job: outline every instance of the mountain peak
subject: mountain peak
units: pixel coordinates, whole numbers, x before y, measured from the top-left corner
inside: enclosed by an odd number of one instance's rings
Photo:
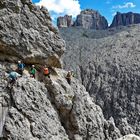
[[[74,22],[74,23],[73,25],[72,16],[68,16],[66,15],[63,17],[58,17],[57,22],[57,24],[59,28],[64,27],[79,26],[80,26],[87,29],[104,29],[108,28],[108,23],[106,19],[97,11],[90,9],[86,9],[80,12],[82,13],[79,14]]]
[[[117,12],[110,27],[125,26],[132,24],[136,24],[140,23],[140,14],[131,12],[125,13],[123,13]]]

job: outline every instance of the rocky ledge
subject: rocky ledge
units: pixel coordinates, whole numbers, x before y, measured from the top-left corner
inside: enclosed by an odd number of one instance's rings
[[[55,74],[50,76],[52,77],[46,80],[42,83],[25,75],[21,78],[18,79],[16,84],[12,90],[5,88],[7,83],[1,75],[0,79],[1,84],[0,88],[1,94],[0,99],[1,107],[3,108],[2,119],[0,122],[3,126],[2,135],[6,140],[19,139],[27,139],[38,140],[40,139],[45,140],[47,139],[54,140],[108,140],[106,139],[115,140],[122,136],[118,128],[116,128],[113,118],[107,121],[104,117],[101,108],[95,104],[93,100],[89,95],[84,86],[79,83],[79,81],[72,77],[72,83],[70,86],[65,79],[66,73],[63,69],[55,69]],[[5,70],[5,66],[1,63],[0,68],[1,72]]]

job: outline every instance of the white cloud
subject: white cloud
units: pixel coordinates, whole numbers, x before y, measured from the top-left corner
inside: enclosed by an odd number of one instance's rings
[[[57,16],[62,15],[66,15],[64,14],[73,15],[71,16],[76,17],[80,12],[81,11],[79,1],[77,0],[40,0],[40,2],[36,3],[36,5],[43,6],[47,8],[49,12],[52,12],[53,13],[52,17],[56,17],[57,14]]]
[[[111,7],[114,9],[118,9],[129,8],[133,8],[137,6],[132,2],[126,2],[128,3],[124,3],[124,5],[118,5]]]
[[[111,15],[114,16],[118,13],[115,12]]]

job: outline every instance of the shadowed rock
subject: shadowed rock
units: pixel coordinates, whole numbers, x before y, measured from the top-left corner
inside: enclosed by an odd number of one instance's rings
[[[125,26],[132,24],[136,24],[140,23],[140,14],[131,12],[126,13],[122,13],[118,12],[117,13],[114,18],[111,25],[110,26],[110,27]]]

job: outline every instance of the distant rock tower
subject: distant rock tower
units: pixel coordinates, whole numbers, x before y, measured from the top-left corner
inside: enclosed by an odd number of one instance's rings
[[[136,13],[129,12],[127,13],[123,13],[117,12],[117,14],[116,14],[110,27],[125,26],[132,24],[136,24],[140,23],[140,14]]]
[[[82,11],[81,12],[77,17],[76,22],[75,20],[74,26],[80,26],[87,29],[97,29],[95,30],[107,29],[108,27],[108,23],[106,19],[97,11],[91,9],[87,9]]]
[[[58,17],[57,22],[57,24],[58,28],[67,27],[71,27],[73,25],[72,16],[66,15],[63,17]]]
[[[76,26],[80,26],[86,29],[94,29],[98,30],[107,29],[108,27],[108,23],[104,16],[103,16],[97,11],[95,11],[91,9],[87,9],[82,11],[81,12],[77,17],[75,22],[73,24],[72,17],[72,16],[65,15],[64,17],[58,17],[57,22],[58,29],[59,28],[66,27]]]

